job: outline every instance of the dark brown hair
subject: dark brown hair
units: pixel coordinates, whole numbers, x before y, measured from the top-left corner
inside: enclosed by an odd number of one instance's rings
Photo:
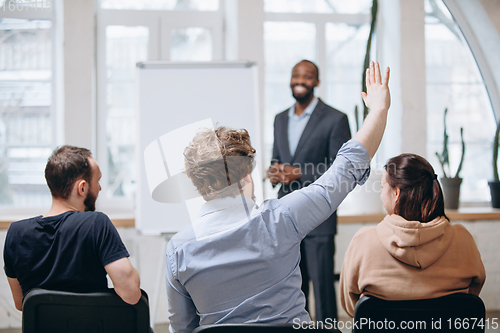
[[[428,222],[438,217],[443,216],[449,220],[445,214],[444,199],[441,187],[434,172],[433,168],[427,160],[420,156],[415,154],[402,154],[390,159],[384,168],[387,173],[387,182],[390,186],[399,188],[400,194],[394,209],[394,213],[401,216],[407,220],[412,221]]]
[[[208,129],[199,131],[195,136],[184,152],[186,173],[204,199],[208,201],[216,198],[230,196],[235,196],[240,193],[239,187],[229,186],[240,182],[244,177],[252,172],[252,165],[256,151],[251,145],[250,137],[246,129],[236,130],[223,127],[219,127],[214,130]]]
[[[88,149],[66,145],[56,149],[49,158],[45,170],[45,176],[47,184],[53,197],[57,198],[68,199],[71,193],[73,186],[77,180],[82,179],[90,183],[92,172],[89,160],[91,153]]]

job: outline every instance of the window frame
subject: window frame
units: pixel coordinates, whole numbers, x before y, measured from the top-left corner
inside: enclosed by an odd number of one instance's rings
[[[498,87],[492,70],[480,42],[477,36],[474,32],[471,26],[471,23],[464,14],[460,6],[456,1],[446,0],[442,0],[452,15],[458,27],[461,31],[463,36],[466,41],[479,70],[491,104],[496,120],[500,119],[500,87]]]
[[[464,46],[470,53],[479,73],[481,81],[484,87],[487,97],[487,102],[489,102],[493,112],[493,116],[497,122],[500,116],[500,91],[496,85],[494,76],[482,46],[476,34],[471,26],[471,23],[464,14],[460,4],[454,1],[446,0],[442,0],[443,5],[445,6],[451,15],[454,23],[460,31]],[[466,201],[460,199],[459,208],[470,207],[490,207],[490,200]],[[439,165],[433,165],[438,173],[442,172]],[[466,178],[462,170],[461,178]],[[426,79],[426,89],[429,82]],[[493,143],[493,133],[490,143]],[[463,181],[461,188],[463,192]],[[452,172],[455,172],[452,165]],[[489,188],[486,193],[489,194]],[[466,154],[465,159],[468,159]],[[453,177],[453,174],[448,176]]]
[[[218,11],[176,10],[137,10],[133,9],[121,10],[97,8],[96,54],[96,94],[97,98],[96,107],[97,112],[96,123],[97,158],[103,175],[101,181],[102,190],[98,201],[99,209],[114,214],[118,213],[126,217],[135,216],[135,198],[111,198],[107,196],[109,170],[107,147],[107,132],[106,125],[107,117],[106,88],[107,84],[106,75],[106,27],[115,25],[122,26],[143,26],[149,28],[148,53],[148,61],[155,60],[170,60],[170,40],[173,30],[178,28],[199,27],[211,29],[212,35],[212,60],[224,60],[224,15],[223,0],[220,0]],[[142,162],[142,152],[135,151],[136,163]]]
[[[61,144],[63,136],[63,130],[58,127],[62,125],[63,104],[63,100],[60,98],[63,94],[62,74],[63,70],[62,57],[62,40],[60,30],[62,25],[60,21],[61,2],[53,0],[51,9],[31,9],[26,11],[10,10],[3,10],[2,6],[0,10],[2,18],[9,19],[40,20],[46,20],[51,21],[51,30],[50,34],[52,39],[51,46],[51,97],[50,114],[52,130],[51,147],[52,150]],[[13,221],[18,219],[42,214],[47,211],[47,207],[43,206],[37,207],[4,206],[6,207],[0,207],[0,221]]]

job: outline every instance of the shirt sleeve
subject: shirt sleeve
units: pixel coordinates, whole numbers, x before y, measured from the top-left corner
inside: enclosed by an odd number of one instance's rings
[[[370,171],[369,154],[362,144],[354,140],[350,140],[341,147],[332,166],[315,182],[309,186],[300,190],[295,191],[280,199],[281,204],[287,208],[292,221],[300,237],[303,238],[311,231],[328,218],[337,208],[347,195],[357,184],[362,185],[368,179]]]
[[[167,285],[166,285],[168,305],[168,315],[170,322],[169,329],[170,333],[191,333],[199,324],[200,319],[197,313],[196,308],[191,298],[176,276],[177,272],[172,270],[175,266],[171,261],[173,255],[170,246],[169,249],[166,260],[166,275]]]
[[[97,252],[103,266],[105,266],[117,260],[125,257],[129,257],[129,254],[118,233],[118,232],[110,220],[105,214],[99,213],[96,225],[98,232],[96,243]]]
[[[12,260],[13,255],[12,250],[10,244],[11,244],[12,234],[13,233],[12,229],[13,224],[11,224],[7,233],[4,245],[3,257],[4,259],[4,270],[7,277],[12,278],[17,278],[13,265]]]

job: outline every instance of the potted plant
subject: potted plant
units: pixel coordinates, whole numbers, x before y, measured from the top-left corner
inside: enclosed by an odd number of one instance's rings
[[[437,151],[436,154],[442,167],[443,177],[441,177],[441,183],[443,187],[445,206],[445,208],[452,209],[458,209],[460,193],[460,186],[462,182],[462,178],[458,177],[462,168],[465,154],[465,144],[463,134],[463,126],[460,130],[462,147],[462,153],[459,165],[454,177],[451,177],[452,173],[450,168],[448,148],[448,138],[446,122],[448,108],[446,108],[444,112],[444,135],[443,150],[440,155]]]
[[[488,182],[490,189],[492,208],[500,208],[500,183],[498,171],[498,163],[497,165],[498,157],[499,142],[500,130],[500,122],[499,120],[496,130],[493,145],[493,181]]]

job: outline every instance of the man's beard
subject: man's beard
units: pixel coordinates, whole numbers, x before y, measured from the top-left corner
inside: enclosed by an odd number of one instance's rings
[[[97,197],[92,194],[89,189],[89,191],[84,201],[85,209],[85,211],[95,211],[95,204]]]
[[[305,86],[302,87],[304,87],[308,90],[307,91],[304,95],[300,96],[297,96],[295,93],[293,87],[292,90],[292,95],[297,102],[301,104],[306,102],[313,94],[313,88],[309,88]]]

